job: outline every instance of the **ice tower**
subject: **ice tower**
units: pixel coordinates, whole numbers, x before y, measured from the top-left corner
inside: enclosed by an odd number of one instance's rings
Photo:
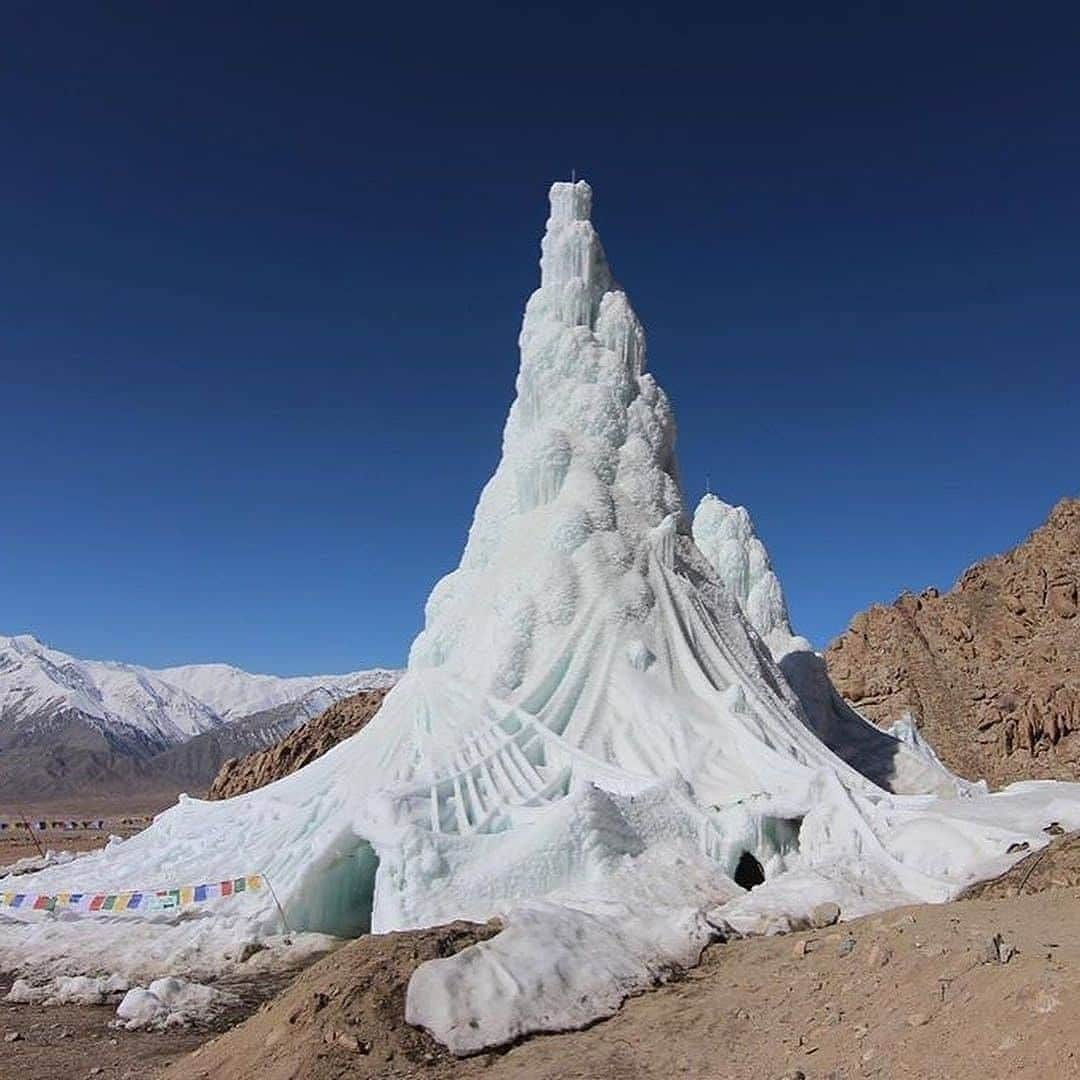
[[[914,900],[946,900],[971,879],[1007,864],[1010,843],[1039,843],[1049,820],[1080,828],[1080,797],[1070,784],[967,798],[906,797],[886,790],[863,759],[805,708],[770,651],[788,627],[777,582],[763,593],[783,618],[754,629],[757,607],[698,550],[680,488],[671,404],[646,367],[645,335],[626,295],[616,284],[591,219],[591,188],[579,181],[552,185],[539,284],[527,304],[520,336],[520,366],[498,466],[481,493],[460,565],[433,588],[406,672],[369,726],[302,770],[249,795],[214,804],[186,798],[133,839],[19,880],[30,891],[150,889],[259,872],[275,885],[274,902],[262,892],[205,906],[203,919],[96,918],[92,924],[34,912],[0,923],[0,944],[11,962],[45,955],[115,971],[119,944],[145,944],[130,964],[184,964],[237,941],[289,927],[349,935],[501,914],[509,928],[468,958],[421,976],[412,1014],[469,1050],[522,1033],[520,1002],[533,995],[540,1024],[567,1024],[598,1015],[628,987],[646,985],[666,962],[690,963],[716,924],[760,931],[833,898],[850,914]],[[747,894],[735,877],[747,858],[764,874],[764,884]],[[574,958],[584,939],[596,948]]]

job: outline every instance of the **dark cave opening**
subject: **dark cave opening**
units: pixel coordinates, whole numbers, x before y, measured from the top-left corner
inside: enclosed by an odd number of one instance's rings
[[[734,880],[741,887],[748,891],[765,882],[765,875],[761,864],[754,855],[748,851],[744,851],[740,858],[734,873]]]

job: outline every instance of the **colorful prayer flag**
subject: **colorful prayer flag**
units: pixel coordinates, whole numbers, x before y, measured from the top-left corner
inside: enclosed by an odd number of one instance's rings
[[[260,873],[219,882],[157,890],[153,892],[126,891],[110,894],[93,894],[62,892],[55,895],[5,892],[0,893],[0,905],[12,908],[26,908],[38,911],[54,911],[58,908],[95,912],[99,911],[120,912],[142,908],[158,910],[168,909],[261,889],[264,879]]]

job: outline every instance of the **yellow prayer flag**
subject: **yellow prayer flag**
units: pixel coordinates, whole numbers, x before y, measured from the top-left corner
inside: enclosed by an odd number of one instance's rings
[[[250,890],[259,890],[262,886],[262,879],[261,875],[248,875],[246,879],[247,887]]]
[[[194,902],[194,887],[190,886],[180,888],[180,904],[189,904]]]

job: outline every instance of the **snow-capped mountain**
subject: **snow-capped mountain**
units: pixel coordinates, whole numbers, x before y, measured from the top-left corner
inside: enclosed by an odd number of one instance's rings
[[[209,706],[222,719],[231,720],[294,702],[307,701],[309,714],[314,716],[347,694],[362,689],[386,687],[396,680],[397,673],[379,669],[354,672],[343,675],[325,675],[286,677],[250,673],[226,664],[198,664],[159,669],[154,674]]]
[[[58,719],[76,719],[101,733],[115,750],[146,754],[176,745],[250,715],[295,704],[297,724],[341,698],[362,689],[387,686],[395,681],[397,673],[379,668],[338,675],[287,677],[251,674],[224,664],[188,665],[158,671],[121,662],[82,660],[46,645],[28,634],[0,638],[0,742],[25,744],[36,734],[55,728]]]

